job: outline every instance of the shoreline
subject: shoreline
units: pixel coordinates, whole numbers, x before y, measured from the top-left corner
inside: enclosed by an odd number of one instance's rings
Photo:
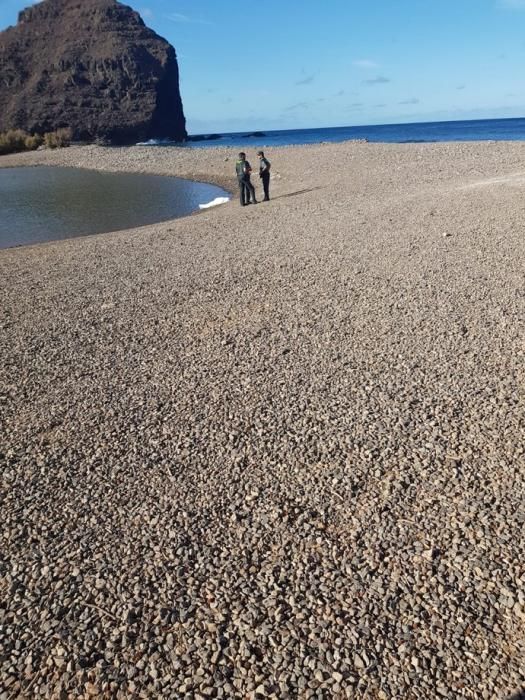
[[[236,201],[194,215],[134,229],[0,250],[0,402],[3,442],[0,452],[4,525],[0,546],[7,562],[4,578],[4,658],[0,678],[11,694],[91,696],[207,697],[221,689],[224,697],[263,697],[422,698],[503,698],[520,689],[525,676],[523,495],[525,484],[525,335],[524,238],[525,143],[376,144],[346,143],[266,149],[272,165],[271,201],[242,209]],[[62,165],[120,172],[151,172],[235,187],[235,149],[211,148],[176,154],[173,148],[104,149],[90,146],[2,157],[0,163]]]
[[[235,176],[231,174],[238,149],[221,146],[200,147],[193,150],[185,148],[154,146],[107,147],[92,145],[81,145],[62,149],[35,151],[8,155],[0,157],[0,168],[49,166],[66,167],[106,172],[115,174],[128,172],[179,178],[220,187],[231,195],[229,206],[236,205],[237,186]],[[336,155],[341,148],[355,150],[362,159],[366,151],[393,154],[397,151],[405,158],[413,149],[427,156],[433,154],[424,152],[436,150],[439,158],[443,151],[459,151],[462,155],[472,150],[483,151],[487,154],[494,149],[516,153],[525,152],[525,142],[505,141],[398,143],[374,143],[358,139],[334,143],[326,142],[315,144],[292,144],[273,149],[277,157],[291,155],[294,163],[301,162],[301,153],[323,148]],[[272,191],[281,192],[281,196],[293,196],[293,191],[282,191],[283,179],[288,179],[291,173],[280,173],[275,167],[272,179]],[[253,144],[251,158],[252,167],[257,166],[255,152],[259,147]],[[136,230],[129,228],[94,235],[110,235],[114,233]],[[453,178],[466,177],[469,173],[453,172]],[[193,217],[204,212],[198,210],[182,218]],[[257,187],[258,181],[255,167],[252,181]],[[171,219],[160,223],[173,223],[178,219]],[[28,245],[46,245],[55,241]],[[496,168],[501,165],[495,161]]]
[[[133,172],[139,174],[151,174],[168,177],[176,177],[206,184],[216,185],[233,194],[231,180],[223,176],[216,176],[212,173],[207,178],[198,180],[193,176],[182,176],[174,172],[170,172],[155,169],[154,164],[149,163],[146,169],[141,168],[132,170],[120,169],[117,163],[110,153],[118,147],[109,148],[92,145],[84,145],[82,146],[72,146],[62,149],[35,151],[2,156],[0,160],[0,168],[35,167],[66,167],[99,171],[117,174],[125,172]],[[90,165],[84,163],[81,156],[88,150],[96,149],[100,151],[100,160],[96,158]],[[78,163],[72,162],[65,151],[74,151],[75,155],[80,157]],[[136,150],[148,148],[144,146],[129,147],[117,148],[121,153],[131,149]],[[114,169],[109,169],[105,164],[109,162]],[[149,149],[163,148],[156,146]],[[24,162],[18,162],[19,158]],[[226,181],[228,186],[223,185]]]
[[[38,245],[44,245],[48,243],[64,240],[72,240],[89,236],[103,235],[130,230],[129,225],[124,227],[110,230],[70,236],[66,238],[61,238],[4,246],[0,246],[0,250],[5,250],[22,247]],[[106,170],[96,169],[73,165],[60,165],[37,163],[31,163],[22,165],[13,164],[2,168],[6,170],[23,167],[30,168],[47,168],[45,167],[78,170],[85,170],[93,172],[102,172],[114,175],[122,174],[123,171],[113,170]],[[198,205],[194,210],[189,213],[175,217],[172,217],[144,224],[138,224],[132,228],[137,229],[158,224],[164,224],[175,221],[179,219],[195,216],[203,212]],[[217,183],[186,178],[182,178],[177,175],[167,175],[165,174],[158,177],[172,178],[205,185],[214,185]],[[228,190],[221,186],[223,192],[233,198],[234,194],[231,188],[231,183],[227,183],[230,189]],[[152,173],[147,172],[134,173],[132,174],[149,175]]]

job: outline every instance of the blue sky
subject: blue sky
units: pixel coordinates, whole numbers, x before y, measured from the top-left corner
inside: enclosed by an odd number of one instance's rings
[[[141,13],[146,23],[175,46],[179,60],[183,103],[190,133],[370,124],[437,120],[525,116],[525,0],[310,0],[222,0],[133,0],[126,2]],[[18,11],[31,3],[26,0],[0,0],[0,29],[15,23]]]

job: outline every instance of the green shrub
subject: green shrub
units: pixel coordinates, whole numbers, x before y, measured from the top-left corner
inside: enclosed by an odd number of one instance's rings
[[[25,145],[26,138],[28,138],[28,134],[21,130],[10,130],[0,134],[0,154],[7,154],[25,150],[26,146]]]
[[[28,134],[22,130],[18,129],[0,133],[0,155],[4,155],[12,153],[35,150],[43,144],[52,149],[66,147],[70,145],[72,137],[72,131],[68,128],[63,128],[55,131],[47,133],[43,136],[39,134]]]
[[[67,128],[63,128],[57,130],[53,132],[46,133],[44,136],[44,142],[47,147],[53,149],[57,148],[61,148],[69,146],[71,141],[72,135],[71,129]]]
[[[47,148],[54,149],[58,147],[57,145],[56,134],[55,132],[49,132],[44,135],[44,144]]]
[[[24,141],[25,146],[25,150],[35,150],[41,146],[44,140],[42,136],[38,134],[34,134],[32,135],[26,135],[25,142]]]

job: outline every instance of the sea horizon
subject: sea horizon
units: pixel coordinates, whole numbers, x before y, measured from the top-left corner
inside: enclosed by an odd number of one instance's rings
[[[184,146],[194,148],[216,146],[265,146],[302,145],[325,142],[339,142],[349,140],[362,140],[381,143],[421,143],[471,141],[525,141],[525,116],[497,119],[450,120],[350,126],[323,127],[271,130],[262,129],[227,132],[214,132],[192,133]],[[168,145],[178,146],[182,144],[160,139],[138,144],[139,145]]]

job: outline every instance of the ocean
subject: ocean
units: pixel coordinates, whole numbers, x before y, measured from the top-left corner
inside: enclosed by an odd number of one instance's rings
[[[215,138],[209,138],[210,135],[199,135],[203,140],[189,142],[184,146],[194,148],[216,146],[250,147],[254,145],[271,147],[329,142],[339,142],[347,140],[364,139],[370,142],[395,143],[425,143],[454,141],[525,140],[525,117],[524,118],[501,119],[434,122],[364,126],[357,126],[253,132],[241,132],[217,134]],[[160,145],[167,145],[166,142],[148,142]]]
[[[0,169],[0,197],[4,203],[0,223],[0,248],[128,228],[186,215],[222,196],[229,196],[223,190],[209,185],[168,178],[127,174],[106,174],[55,168],[25,168],[6,170]],[[525,118],[436,122],[287,130],[248,133],[244,132],[218,134],[213,138],[203,135],[185,144],[171,144],[167,142],[148,142],[154,145],[169,145],[193,148],[224,146],[253,151],[255,147],[271,148],[279,146],[360,140],[388,143],[421,143],[463,141],[525,141]]]

